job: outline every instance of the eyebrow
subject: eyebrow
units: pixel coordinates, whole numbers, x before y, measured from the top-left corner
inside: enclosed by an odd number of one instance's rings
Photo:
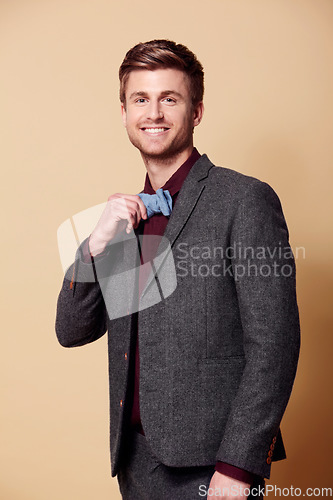
[[[161,92],[160,96],[162,97],[168,95],[172,95],[179,98],[183,99],[183,95],[178,92],[174,90],[165,90]],[[143,91],[136,91],[132,93],[129,98],[130,100],[137,97],[145,97],[149,94],[147,92]]]

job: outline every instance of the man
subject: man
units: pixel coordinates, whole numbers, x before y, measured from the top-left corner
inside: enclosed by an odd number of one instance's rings
[[[269,479],[271,462],[286,458],[279,426],[293,386],[299,351],[299,325],[295,286],[295,265],[288,241],[288,232],[279,200],[271,188],[258,180],[212,164],[206,155],[201,156],[193,146],[193,130],[201,121],[203,113],[203,69],[195,55],[182,45],[166,40],[155,40],[134,46],[126,55],[119,72],[122,116],[130,141],[140,152],[147,170],[144,192],[139,194],[112,194],[93,233],[80,245],[75,264],[69,269],[59,296],[56,325],[59,342],[67,347],[84,345],[99,338],[108,330],[110,389],[110,437],[112,476],[117,475],[123,499],[129,499],[260,498],[265,476]],[[171,268],[161,263],[162,234],[168,240],[175,265],[177,282],[170,292]],[[131,287],[117,286],[122,274],[141,263],[139,274]],[[140,251],[140,263],[136,260],[133,242]],[[127,314],[120,311],[123,303],[129,308]],[[155,300],[156,289],[163,299]],[[137,296],[138,307],[132,306]],[[152,234],[158,240],[151,243]]]

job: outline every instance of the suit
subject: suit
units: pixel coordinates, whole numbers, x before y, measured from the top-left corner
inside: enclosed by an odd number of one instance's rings
[[[295,281],[295,265],[288,241],[288,231],[278,197],[267,184],[229,169],[214,166],[205,154],[192,167],[183,184],[164,236],[170,243],[178,283],[174,290],[168,282],[170,267],[159,258],[140,298],[136,297],[137,276],[131,274],[121,294],[116,281],[130,269],[138,265],[136,250],[140,227],[128,238],[111,245],[108,253],[95,265],[84,263],[79,248],[75,262],[66,275],[58,300],[56,331],[60,343],[67,347],[80,346],[96,340],[108,331],[110,393],[110,440],[112,476],[118,472],[126,426],[125,413],[128,391],[135,324],[139,321],[140,367],[140,406],[141,418],[147,440],[153,451],[163,464],[176,467],[212,465],[218,460],[238,467],[263,477],[270,477],[271,462],[285,457],[280,428],[280,423],[291,393],[297,365],[300,341]],[[128,311],[112,316],[105,306],[106,296],[108,303]],[[166,297],[159,301],[155,300],[157,287]],[[140,303],[139,307],[133,309],[133,300]],[[69,285],[74,276],[74,287]]]

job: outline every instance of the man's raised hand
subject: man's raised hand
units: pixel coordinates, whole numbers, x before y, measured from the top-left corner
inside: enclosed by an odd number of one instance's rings
[[[147,219],[147,210],[141,198],[137,195],[115,193],[108,198],[107,204],[98,222],[89,239],[89,247],[91,255],[95,256],[102,252],[108,243],[120,232],[125,230],[128,233],[137,227],[141,219]]]

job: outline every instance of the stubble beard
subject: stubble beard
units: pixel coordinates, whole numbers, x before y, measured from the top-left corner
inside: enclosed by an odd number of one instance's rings
[[[145,147],[138,137],[133,134],[128,133],[129,140],[140,152],[144,162],[154,161],[155,162],[157,161],[165,164],[172,163],[172,161],[193,143],[193,128],[190,133],[188,130],[186,134],[179,142],[177,139],[177,135],[174,139],[165,149],[156,152],[152,151]]]

